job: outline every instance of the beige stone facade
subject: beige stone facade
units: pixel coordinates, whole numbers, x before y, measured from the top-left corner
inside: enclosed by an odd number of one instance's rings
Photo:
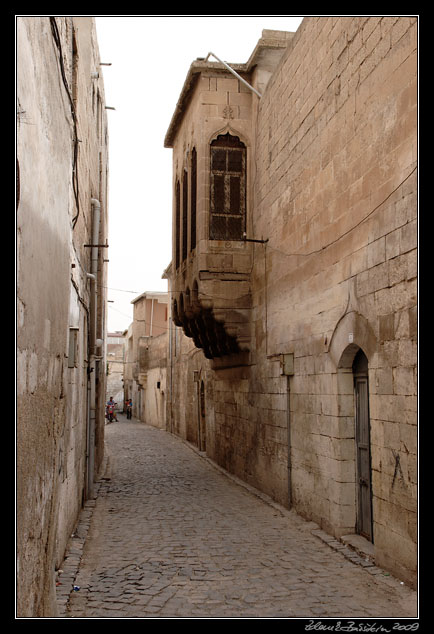
[[[124,353],[125,349],[124,336],[124,332],[111,332],[107,334],[107,341],[106,356],[107,360],[106,369],[107,374],[106,389],[106,402],[112,396],[117,405],[117,410],[122,411],[124,406]]]
[[[265,31],[247,64],[229,64],[255,91],[215,60],[193,61],[164,142],[173,150],[173,255],[170,285],[172,329],[168,357],[168,429],[201,446],[220,465],[339,537],[360,532],[373,546],[377,564],[415,585],[417,572],[417,17],[306,17],[295,34]]]
[[[166,402],[165,398],[167,365],[168,319],[168,294],[163,292],[145,292],[132,301],[134,306],[133,313],[133,321],[125,335],[124,401],[131,398],[133,402],[132,414],[135,418],[161,428],[166,429]]]
[[[161,429],[166,429],[166,403],[167,381],[167,362],[168,334],[166,332],[157,336],[149,338],[141,344],[138,363],[142,382],[141,406],[141,420],[145,422]]]
[[[104,93],[94,21],[87,17],[17,17],[17,415],[17,616],[22,617],[55,617],[55,571],[62,562],[67,542],[73,532],[84,500],[93,496],[93,482],[103,460],[105,376],[104,344],[106,324],[106,249],[89,245],[107,243],[107,125],[104,104]]]

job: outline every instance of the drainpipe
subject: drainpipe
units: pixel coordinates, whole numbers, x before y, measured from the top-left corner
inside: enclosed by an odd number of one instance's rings
[[[288,354],[281,354],[280,359],[281,375],[286,376],[287,380],[287,466],[288,488],[288,508],[292,508],[292,496],[291,492],[292,488],[291,477],[292,466],[291,461],[291,416],[290,412],[291,408],[290,391],[290,380],[294,373],[294,356],[293,352]]]
[[[96,390],[96,376],[97,364],[96,351],[97,341],[96,337],[97,327],[97,298],[98,246],[92,246],[91,255],[91,272],[88,276],[91,281],[90,326],[90,358],[89,369],[90,373],[89,378],[89,412],[88,431],[87,470],[87,499],[92,499],[94,495],[95,446],[96,410],[96,403],[97,399]],[[97,245],[99,240],[99,233],[101,208],[99,200],[92,198],[91,203],[93,208],[92,225],[92,245]]]
[[[287,449],[288,453],[287,460],[287,466],[288,488],[288,508],[290,509],[292,505],[292,482],[291,473],[292,469],[291,460],[291,419],[290,408],[291,404],[290,395],[290,376],[287,376],[287,441]]]
[[[96,340],[97,318],[97,284],[98,262],[98,246],[92,246],[91,253],[91,275],[93,276],[91,281],[92,285],[92,295],[93,313],[91,337],[91,348],[93,355],[96,355]],[[92,245],[98,245],[99,237],[100,218],[101,208],[99,200],[92,198],[91,201],[93,209],[92,228]]]

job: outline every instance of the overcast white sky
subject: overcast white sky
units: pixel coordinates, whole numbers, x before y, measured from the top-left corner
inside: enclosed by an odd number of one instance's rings
[[[109,235],[108,332],[127,329],[132,320],[132,300],[144,291],[167,291],[167,281],[160,278],[171,260],[172,150],[164,148],[164,139],[191,63],[198,57],[205,57],[211,51],[227,63],[246,63],[264,28],[296,32],[303,16],[278,16],[95,16],[101,61],[112,65],[102,67],[107,106],[114,107],[115,111],[107,110],[109,129]]]

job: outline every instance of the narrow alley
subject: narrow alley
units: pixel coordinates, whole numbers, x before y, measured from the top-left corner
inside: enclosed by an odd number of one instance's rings
[[[382,618],[402,619],[417,616],[416,593],[380,569],[343,548],[340,543],[325,535],[316,525],[281,507],[232,478],[180,439],[165,432],[119,415],[119,421],[106,426],[106,470],[91,508],[85,507],[58,580],[59,617],[70,618]],[[76,562],[77,572],[68,578],[68,565]]]

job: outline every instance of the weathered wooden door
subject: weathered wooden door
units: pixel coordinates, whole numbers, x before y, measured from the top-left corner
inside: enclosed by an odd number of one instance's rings
[[[373,542],[372,517],[372,496],[371,473],[370,429],[369,408],[368,363],[365,354],[360,350],[355,359],[353,367],[355,391],[355,413],[357,468],[358,501],[357,532]]]

